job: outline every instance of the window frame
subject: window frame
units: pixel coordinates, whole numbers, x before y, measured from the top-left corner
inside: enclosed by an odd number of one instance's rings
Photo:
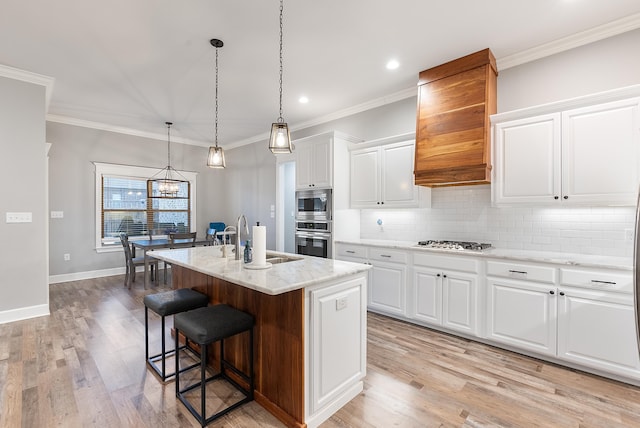
[[[153,168],[127,165],[93,162],[95,169],[95,204],[94,208],[95,220],[95,249],[98,253],[119,251],[122,250],[119,240],[103,240],[102,235],[102,214],[103,180],[103,176],[139,179],[147,180],[160,170],[160,168]],[[196,217],[196,200],[197,172],[176,170],[190,182],[189,209],[191,214],[190,223],[190,231],[193,232],[197,230],[196,226],[197,222]]]

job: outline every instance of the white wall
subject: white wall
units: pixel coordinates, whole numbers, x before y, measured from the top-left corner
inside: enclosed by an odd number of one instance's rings
[[[0,151],[0,180],[9,190],[3,191],[0,200],[0,235],[2,242],[0,249],[1,272],[0,279],[0,323],[19,319],[48,314],[48,285],[46,251],[46,191],[45,108],[45,86],[0,77]],[[6,212],[32,212],[32,223],[8,224],[4,221]]]
[[[50,276],[60,276],[78,274],[89,276],[124,268],[124,257],[121,251],[110,253],[96,253],[95,245],[95,168],[92,162],[99,162],[150,167],[165,168],[167,163],[167,142],[111,132],[57,123],[47,122],[47,141],[51,143],[49,169],[49,210],[64,212],[64,218],[50,220]],[[221,199],[218,189],[224,188],[224,170],[206,168],[207,148],[181,144],[171,141],[171,165],[177,169],[197,172],[197,186],[196,229],[200,237],[204,237],[209,222],[217,220],[222,214]],[[179,136],[179,123],[172,130],[172,136]],[[158,120],[159,134],[164,128],[164,120]],[[71,261],[62,260],[65,253],[71,254]]]

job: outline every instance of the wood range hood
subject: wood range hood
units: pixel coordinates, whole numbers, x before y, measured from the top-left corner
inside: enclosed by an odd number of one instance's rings
[[[419,73],[415,158],[415,184],[429,187],[480,184],[490,183],[491,175],[491,132],[489,116],[496,113],[497,71],[495,58],[488,48],[424,71]]]

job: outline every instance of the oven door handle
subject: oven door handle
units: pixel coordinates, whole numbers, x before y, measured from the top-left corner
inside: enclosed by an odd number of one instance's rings
[[[295,237],[312,238],[330,239],[331,235],[332,234],[326,233],[319,233],[299,232],[297,230],[295,234],[297,236]]]

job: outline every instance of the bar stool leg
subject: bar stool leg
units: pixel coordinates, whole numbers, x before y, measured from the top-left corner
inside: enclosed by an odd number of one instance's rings
[[[145,361],[149,361],[149,347],[148,326],[148,309],[145,305],[145,358],[146,356]]]
[[[165,363],[166,357],[165,348],[165,318],[163,315],[161,318],[162,327],[161,325],[162,340],[161,338],[162,346],[162,372],[161,376],[163,380],[164,381],[166,377],[166,372]]]
[[[175,351],[176,349],[175,356],[175,378],[176,396],[177,396],[180,390],[179,385],[179,373],[180,375],[179,366],[179,331],[176,327],[175,330]]]
[[[206,400],[205,396],[206,388],[206,371],[207,351],[208,345],[202,345],[201,350],[201,419],[200,421],[203,428],[206,424]]]

